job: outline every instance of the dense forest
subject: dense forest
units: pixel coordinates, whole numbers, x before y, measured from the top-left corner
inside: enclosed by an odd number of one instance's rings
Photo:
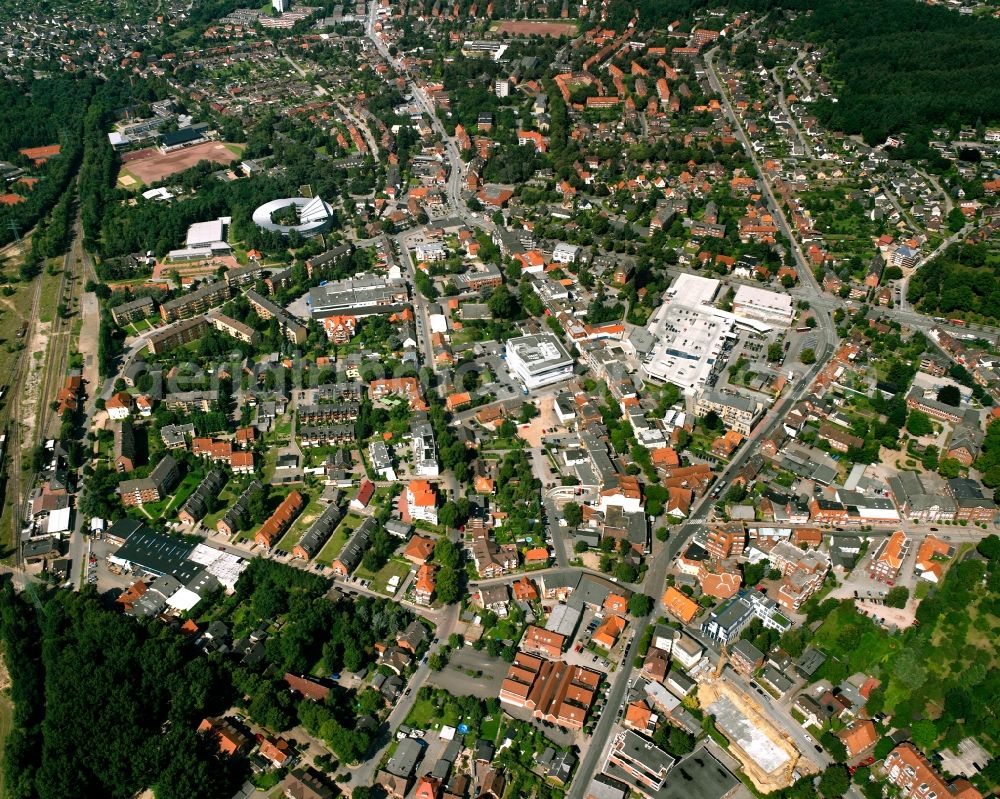
[[[956,316],[966,319],[987,321],[1000,319],[1000,262],[991,257],[986,244],[974,245],[955,244],[948,248],[944,253],[915,272],[910,280],[907,300],[925,314]]]
[[[246,777],[246,760],[220,757],[213,741],[195,734],[201,720],[240,706],[253,721],[281,733],[301,724],[324,741],[342,762],[362,759],[370,744],[370,734],[356,725],[357,717],[383,707],[381,696],[334,687],[326,702],[312,702],[290,692],[282,677],[286,671],[305,674],[319,666],[325,674],[346,670],[365,673],[376,665],[375,643],[394,639],[414,618],[400,605],[376,598],[334,601],[326,598],[327,582],[318,575],[257,558],[243,574],[233,595],[207,597],[193,612],[203,628],[209,619],[225,621],[234,639],[258,629],[268,630],[265,661],[253,666],[219,654],[205,655],[186,637],[156,620],[137,620],[105,607],[94,593],[16,594],[8,582],[0,592],[0,635],[12,681],[11,698],[15,705],[14,727],[6,743],[2,795],[14,799],[77,799],[81,797],[130,797],[151,786],[157,799],[229,798]]]
[[[183,638],[156,622],[140,623],[103,609],[93,595],[61,592],[32,604],[28,594],[16,595],[8,582],[0,596],[0,626],[12,682],[11,696],[15,704],[14,726],[5,748],[3,795],[13,798],[68,799],[79,797],[129,797],[148,786],[155,786],[157,799],[231,796],[243,777],[231,764],[218,759],[195,730],[203,716],[225,710],[232,697],[217,663],[186,650]]]
[[[952,129],[1000,120],[1000,82],[995,77],[1000,58],[1000,22],[988,17],[973,18],[908,0],[884,0],[874,4],[865,0],[827,0],[820,2],[801,0],[779,0],[779,5],[796,10],[815,9],[810,16],[801,15],[789,31],[799,38],[831,47],[834,57],[830,78],[843,84],[837,91],[839,103],[817,103],[817,112],[828,125],[851,134],[860,133],[871,143],[878,143],[891,133],[903,133],[925,142],[932,127],[949,125]]]
[[[869,143],[880,143],[889,134],[906,134],[913,138],[914,155],[922,153],[931,128],[939,126],[959,127],[1000,121],[1000,82],[995,77],[1000,58],[1000,22],[987,16],[974,18],[909,0],[757,0],[731,0],[730,9],[763,12],[796,12],[796,18],[784,31],[788,37],[829,49],[829,77],[834,84],[838,102],[819,102],[814,109],[825,124],[851,134],[862,134]],[[638,8],[638,27],[645,29],[663,29],[675,19],[689,17],[692,12],[719,5],[703,0],[612,0],[608,10],[608,23],[623,30]]]
[[[22,235],[35,226],[57,203],[64,194],[79,166],[83,151],[82,142],[83,116],[94,88],[94,81],[57,77],[21,84],[0,80],[0,108],[5,109],[4,124],[0,126],[0,159],[24,168],[27,176],[39,179],[29,190],[23,183],[2,190],[21,194],[25,201],[12,205],[0,206],[0,246],[14,239],[12,223]],[[18,151],[23,148],[49,145],[60,144],[61,153],[37,167]],[[38,255],[44,257],[59,251],[60,233],[54,233],[50,239],[38,245]]]

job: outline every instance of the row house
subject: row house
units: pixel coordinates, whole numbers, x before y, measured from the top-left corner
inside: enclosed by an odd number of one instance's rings
[[[350,444],[356,440],[355,427],[349,424],[333,424],[316,426],[298,427],[296,433],[300,440],[302,446],[311,447]]]
[[[295,518],[301,512],[305,505],[305,500],[297,491],[293,491],[284,498],[279,506],[258,530],[254,538],[255,545],[268,549],[272,548],[283,534],[288,530]]]
[[[328,424],[341,424],[356,421],[360,412],[360,403],[354,400],[303,405],[298,408],[298,423],[304,426],[316,426]]]

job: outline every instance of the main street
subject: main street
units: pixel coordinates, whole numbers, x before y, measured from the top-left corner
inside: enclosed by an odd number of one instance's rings
[[[798,376],[790,390],[766,415],[719,477],[716,484],[726,485],[758,449],[760,441],[770,436],[782,422],[786,413],[810,391],[812,383],[834,354],[836,333],[831,314],[817,314],[818,325],[814,332],[818,334],[817,360],[811,367]],[[803,292],[811,298],[821,298],[823,294],[777,200],[741,123],[734,111],[719,79],[714,62],[719,48],[714,48],[704,57],[710,85],[716,92],[760,178],[766,199],[782,232],[789,244],[800,273]],[[612,679],[607,709],[598,722],[591,746],[587,749],[567,799],[582,799],[587,787],[603,762],[615,720],[615,710],[623,702],[631,669],[623,668]],[[657,615],[664,609],[660,601],[660,594],[669,565],[697,528],[696,524],[683,528],[687,533],[677,532],[654,552],[644,583],[644,591],[658,599],[652,615]],[[715,499],[707,493],[693,508],[691,515],[693,521],[705,520]],[[644,633],[651,617],[636,620],[634,627],[636,640]]]
[[[445,148],[445,155],[449,162],[449,172],[447,196],[449,206],[452,211],[463,216],[469,216],[461,197],[461,179],[463,167],[459,150],[453,138],[449,137],[436,113],[432,103],[425,93],[409,76],[403,66],[402,71],[405,75],[408,89],[422,109],[428,116],[433,129],[437,132]],[[379,5],[375,2],[370,2],[365,32],[385,61],[394,67],[401,67],[401,63],[392,58],[387,46],[375,30]]]

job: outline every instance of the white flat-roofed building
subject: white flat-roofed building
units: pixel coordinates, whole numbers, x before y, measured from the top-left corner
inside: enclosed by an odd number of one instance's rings
[[[666,292],[666,300],[675,301],[690,306],[696,306],[713,302],[719,290],[720,280],[702,277],[682,272]]]
[[[219,244],[225,242],[225,228],[230,222],[230,217],[221,217],[215,220],[195,223],[189,227],[185,243],[187,248],[196,248],[207,247],[215,249]],[[228,250],[228,244],[224,248]]]
[[[530,390],[568,379],[573,375],[573,359],[555,335],[547,333],[542,333],[535,335],[527,335],[510,339],[506,343],[506,358],[512,373]]]
[[[580,246],[566,243],[557,243],[553,249],[552,258],[552,262],[562,264],[575,263],[579,256]]]
[[[439,242],[418,243],[415,249],[416,259],[419,262],[435,262],[447,259],[447,251],[443,244]]]
[[[171,251],[167,256],[170,261],[185,261],[206,259],[219,255],[227,255],[231,253],[231,247],[226,241],[226,229],[231,222],[231,217],[221,217],[211,221],[194,223],[189,227],[184,248]]]
[[[384,312],[392,313],[398,305],[405,304],[408,300],[407,284],[401,280],[394,281],[380,275],[362,273],[342,280],[331,281],[311,289],[309,293],[309,302],[314,318],[347,313],[354,315],[367,315]]]
[[[741,285],[736,292],[733,303],[733,313],[738,316],[748,317],[775,324],[790,325],[794,316],[794,310],[792,297],[786,294],[771,291],[753,286]]]
[[[689,394],[704,386],[712,375],[724,365],[725,353],[735,338],[733,331],[735,324],[731,317],[706,306],[691,305],[679,299],[661,306],[654,316],[648,328],[656,343],[643,362],[642,370],[651,381],[673,383]]]

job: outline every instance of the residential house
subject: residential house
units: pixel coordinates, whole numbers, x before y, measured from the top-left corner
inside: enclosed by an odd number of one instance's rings
[[[437,497],[433,486],[427,480],[415,479],[408,484],[406,492],[406,502],[409,515],[411,520],[421,520],[434,525],[438,524],[437,507]]]
[[[898,788],[901,796],[911,799],[928,799],[932,793],[940,799],[982,799],[982,794],[965,779],[960,779],[948,784],[911,742],[905,742],[893,749],[884,760],[881,769],[888,781]]]
[[[228,756],[236,755],[248,749],[250,745],[250,739],[234,727],[229,720],[222,718],[204,718],[198,727],[197,732],[205,735],[215,740],[221,753]]]

